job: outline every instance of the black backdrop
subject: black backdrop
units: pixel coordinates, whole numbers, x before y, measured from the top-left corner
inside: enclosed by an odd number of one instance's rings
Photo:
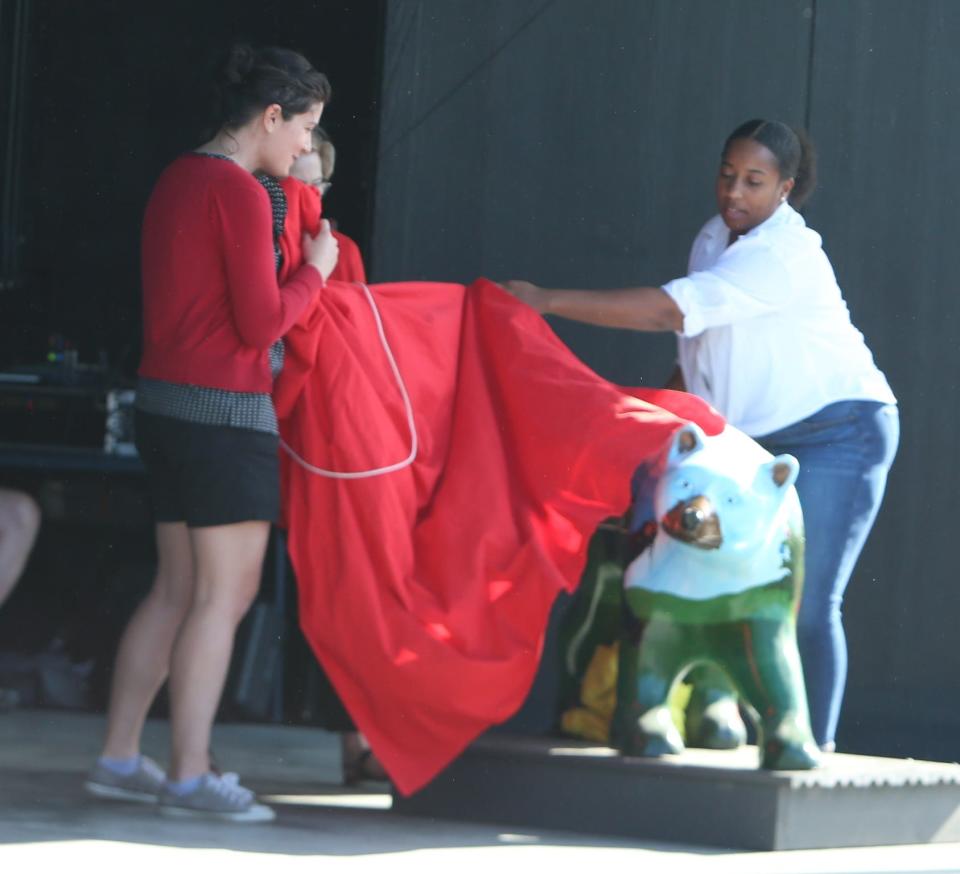
[[[848,595],[846,616],[851,648],[851,682],[839,739],[848,749],[957,759],[960,734],[959,656],[954,640],[960,601],[954,555],[960,316],[953,239],[960,182],[954,151],[960,136],[960,4],[949,0],[369,0],[258,2],[21,0],[31,11],[21,187],[22,283],[15,291],[0,291],[0,363],[39,359],[51,330],[75,340],[85,361],[104,349],[123,372],[132,372],[138,352],[137,236],[143,204],[156,174],[175,153],[196,143],[203,120],[198,83],[211,56],[235,36],[298,47],[329,74],[336,93],[325,120],[341,150],[329,210],[366,246],[375,279],[469,280],[479,274],[601,286],[665,280],[683,272],[689,241],[712,210],[711,182],[722,137],[745,118],[765,114],[808,125],[821,150],[821,185],[806,214],[821,232],[854,316],[901,401],[904,435],[883,510]],[[624,382],[660,382],[672,365],[673,341],[556,324],[563,336],[598,372]]]
[[[0,178],[4,182],[3,215],[17,218],[1,225],[4,276],[0,288],[0,367],[41,363],[51,334],[57,333],[77,347],[82,364],[107,360],[116,377],[133,377],[140,350],[139,230],[145,201],[158,174],[177,154],[203,142],[211,66],[234,40],[287,46],[302,51],[331,81],[334,96],[322,119],[338,148],[336,176],[324,208],[365,250],[369,237],[378,122],[383,11],[381,0],[135,0],[0,0],[0,121],[7,126],[0,136]],[[149,511],[139,477],[2,468],[0,483],[24,487],[38,496],[45,511],[40,537],[23,579],[0,613],[0,652],[46,650],[59,639],[73,660],[94,659],[93,704],[103,705],[107,675],[120,629],[151,579],[153,550]],[[294,634],[288,665],[295,676],[309,660]],[[13,68],[23,72],[18,92],[11,94]],[[13,287],[6,287],[12,260],[19,266]],[[15,109],[23,130],[8,128]],[[269,561],[265,597],[273,595]],[[15,23],[21,25],[23,41],[17,44]]]
[[[145,201],[160,170],[179,152],[199,144],[207,122],[209,72],[214,61],[234,39],[297,48],[329,76],[335,93],[322,121],[338,147],[337,173],[326,208],[345,231],[363,244],[367,243],[378,115],[382,5],[378,0],[240,0],[228,3],[211,0],[82,0],[18,0],[27,6],[29,21],[23,101],[25,121],[19,179],[21,280],[17,289],[0,294],[0,365],[38,360],[45,354],[48,335],[56,331],[78,347],[81,361],[96,362],[104,352],[114,368],[129,376],[135,369],[139,353],[139,227]]]
[[[383,87],[374,253],[375,275],[468,281],[479,274],[596,288],[662,282],[684,272],[691,239],[714,210],[712,183],[723,138],[745,119],[763,115],[809,126],[821,152],[821,184],[805,214],[822,235],[853,315],[901,402],[903,437],[882,512],[847,596],[845,614],[851,653],[850,686],[838,740],[848,749],[953,759],[960,757],[960,653],[954,639],[960,600],[956,568],[956,435],[959,427],[960,311],[954,241],[960,174],[954,153],[960,134],[960,3],[942,0],[645,0],[388,0]],[[556,321],[557,331],[600,373],[619,382],[657,384],[671,371],[675,347],[672,337],[600,330]]]

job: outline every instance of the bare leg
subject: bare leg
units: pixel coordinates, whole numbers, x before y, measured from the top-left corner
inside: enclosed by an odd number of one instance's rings
[[[383,781],[389,779],[383,767],[370,748],[369,743],[363,734],[357,731],[341,732],[341,750],[343,781],[345,785],[352,785],[367,780]]]
[[[40,510],[36,503],[30,496],[18,491],[0,489],[0,605],[6,600],[23,571],[37,534],[40,523]]]
[[[180,781],[206,773],[209,769],[209,749],[212,726],[227,674],[237,626],[252,602],[258,590],[269,532],[269,523],[252,521],[227,525],[190,529],[195,561],[195,591],[193,601],[173,648],[170,676],[172,751],[170,779]]]
[[[116,660],[112,682],[107,731],[103,755],[113,758],[128,758],[138,754],[143,725],[152,702],[169,673],[172,647],[191,603],[194,585],[194,565],[191,540],[185,523],[161,523],[156,526],[158,568],[153,587],[134,613],[121,639]]]

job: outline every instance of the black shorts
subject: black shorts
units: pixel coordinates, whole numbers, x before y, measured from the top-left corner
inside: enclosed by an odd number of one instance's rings
[[[136,445],[146,470],[157,522],[184,522],[190,527],[207,527],[253,520],[275,522],[279,519],[279,478],[278,435],[227,426],[199,424],[137,410],[135,423]]]

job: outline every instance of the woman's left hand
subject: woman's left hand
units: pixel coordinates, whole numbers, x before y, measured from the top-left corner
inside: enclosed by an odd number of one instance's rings
[[[529,282],[520,280],[511,280],[501,284],[504,289],[517,298],[541,313],[545,312],[547,308],[547,295],[546,290]]]

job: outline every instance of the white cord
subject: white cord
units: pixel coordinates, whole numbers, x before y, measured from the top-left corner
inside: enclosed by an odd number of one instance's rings
[[[369,470],[353,471],[333,471],[320,468],[309,463],[299,455],[285,442],[281,439],[279,443],[294,461],[309,472],[324,477],[339,479],[356,479],[372,477],[397,471],[411,465],[416,457],[418,449],[418,438],[415,425],[412,405],[394,356],[387,340],[380,314],[370,290],[364,283],[355,282],[363,291],[371,308],[376,324],[379,337],[403,400],[411,439],[411,449],[407,458],[397,463]]]

